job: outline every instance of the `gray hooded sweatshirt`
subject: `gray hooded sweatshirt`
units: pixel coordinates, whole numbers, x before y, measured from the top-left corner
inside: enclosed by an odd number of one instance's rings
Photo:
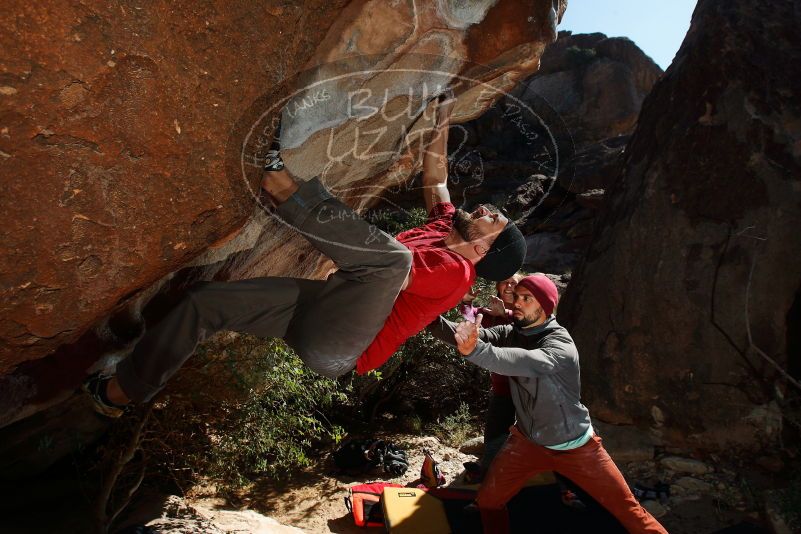
[[[464,359],[490,371],[509,377],[512,399],[516,409],[517,425],[520,431],[532,441],[543,446],[559,445],[578,438],[589,430],[591,423],[589,412],[580,399],[580,372],[578,351],[569,333],[552,317],[537,327],[522,329],[508,324],[480,330],[477,347]],[[427,328],[437,338],[455,347],[455,323],[440,317]]]

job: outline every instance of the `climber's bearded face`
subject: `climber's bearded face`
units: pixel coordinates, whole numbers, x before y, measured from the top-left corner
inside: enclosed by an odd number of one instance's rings
[[[492,211],[483,205],[481,205],[472,212],[467,212],[461,209],[457,209],[453,217],[453,226],[466,241],[475,242],[483,242],[486,246],[490,246],[500,232],[502,232],[508,223],[508,219],[502,214],[496,211]]]

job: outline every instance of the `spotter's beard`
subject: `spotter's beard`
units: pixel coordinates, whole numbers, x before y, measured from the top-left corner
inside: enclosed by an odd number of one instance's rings
[[[520,328],[524,328],[534,323],[537,320],[530,317],[524,317],[520,319],[513,319],[513,323],[515,327]]]
[[[535,323],[541,319],[544,313],[544,310],[540,309],[530,316],[525,316],[520,319],[513,319],[513,324],[518,328],[524,328],[529,326]]]

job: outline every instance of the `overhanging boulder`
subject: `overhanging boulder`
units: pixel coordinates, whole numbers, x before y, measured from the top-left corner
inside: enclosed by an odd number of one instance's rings
[[[696,8],[690,30],[672,65],[647,97],[632,140],[626,149],[623,171],[612,188],[587,257],[573,279],[559,313],[580,347],[585,397],[594,415],[609,422],[648,425],[666,442],[710,449],[724,449],[729,445],[757,447],[776,440],[782,424],[782,403],[798,396],[798,389],[787,382],[787,368],[798,377],[800,356],[797,343],[799,288],[801,284],[801,149],[801,73],[787,67],[801,61],[798,36],[799,14],[795,1],[701,0]]]

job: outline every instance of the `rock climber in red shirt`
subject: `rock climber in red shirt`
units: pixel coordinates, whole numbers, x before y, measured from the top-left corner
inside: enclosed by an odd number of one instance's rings
[[[276,206],[275,213],[284,223],[298,230],[339,268],[325,280],[267,277],[234,281],[201,283],[190,288],[184,298],[161,322],[146,331],[129,356],[118,363],[115,375],[95,373],[83,384],[99,412],[116,418],[129,402],[143,403],[155,395],[193,352],[198,342],[221,329],[284,339],[310,368],[327,377],[338,377],[354,369],[361,375],[382,365],[406,339],[424,329],[436,316],[457,305],[474,281],[476,274],[495,281],[507,279],[521,266],[526,250],[523,234],[504,216],[481,205],[470,214],[451,205],[447,184],[447,143],[450,112],[455,102],[452,93],[439,98],[436,123],[423,157],[423,193],[429,216],[427,223],[392,238],[355,214],[351,209],[333,197],[317,178],[299,183],[287,172],[277,150],[268,151],[262,188]]]

